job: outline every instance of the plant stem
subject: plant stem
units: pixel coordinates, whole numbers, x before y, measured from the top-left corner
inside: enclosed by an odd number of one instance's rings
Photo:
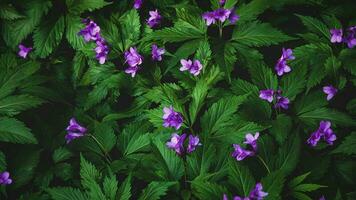
[[[91,137],[89,138],[92,138],[99,147],[103,153],[106,160],[109,164],[110,164],[112,160],[110,156],[105,150],[105,149],[101,143],[97,139],[94,135],[90,134],[87,135]]]
[[[258,155],[257,156],[258,160],[259,159],[266,169],[268,173],[270,173],[270,169],[269,168],[263,159]]]
[[[219,35],[221,39],[223,32],[222,27],[222,23],[221,25],[220,21],[218,27],[219,25]]]

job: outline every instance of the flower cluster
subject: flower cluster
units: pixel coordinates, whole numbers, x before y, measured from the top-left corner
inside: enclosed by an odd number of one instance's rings
[[[203,13],[202,16],[202,17],[206,22],[207,26],[211,26],[209,25],[214,24],[218,21],[219,21],[222,23],[226,21],[228,19],[232,25],[233,24],[237,22],[236,21],[240,18],[239,17],[236,13],[235,8],[231,9],[219,8],[216,10],[212,11]],[[220,1],[221,5],[224,4],[224,1]]]
[[[160,24],[162,17],[159,13],[157,9],[154,11],[149,11],[149,15],[150,15],[149,19],[147,21],[147,25],[152,28],[153,28]]]
[[[263,200],[268,194],[268,193],[263,191],[263,187],[261,183],[257,183],[255,186],[255,187],[250,193],[248,197],[242,197],[236,196],[232,199],[235,200]],[[228,198],[226,194],[223,195],[223,200],[228,200]]]
[[[32,47],[25,47],[25,46],[21,44],[20,43],[18,47],[19,49],[18,55],[23,58],[25,59],[30,51],[32,51]]]
[[[250,145],[252,150],[248,150],[243,148],[239,145],[237,144],[233,144],[234,152],[232,153],[232,157],[233,157],[238,161],[244,160],[247,157],[254,156],[257,151],[257,141],[259,137],[259,132],[256,132],[254,136],[251,134],[250,133],[246,134],[244,144]]]
[[[332,99],[334,97],[338,90],[331,85],[327,86],[324,86],[323,88],[323,92],[327,95],[327,99],[328,101]]]
[[[267,89],[265,90],[261,90],[259,96],[262,99],[267,101],[271,103],[274,99],[275,97],[276,101],[274,106],[276,109],[279,108],[288,109],[290,101],[289,100],[287,97],[284,97],[280,94],[282,94],[282,91],[280,90],[275,91],[271,89]]]
[[[131,74],[132,77],[135,77],[136,74],[139,69],[139,65],[141,65],[143,61],[143,57],[138,53],[136,48],[134,47],[130,47],[130,49],[124,53],[125,61],[129,66],[125,71],[125,73],[130,74]]]
[[[109,54],[109,49],[107,45],[106,46],[106,41],[101,37],[100,32],[100,27],[93,21],[89,19],[84,19],[83,22],[86,26],[84,29],[80,30],[81,31],[77,34],[84,36],[83,37],[86,42],[93,41],[95,41],[96,45],[96,48],[94,49],[96,53],[96,58],[99,62],[100,64],[104,64],[107,58],[108,52]]]
[[[71,142],[74,139],[84,136],[87,130],[86,128],[81,126],[81,125],[76,122],[75,118],[71,118],[69,124],[70,125],[66,128],[67,134],[65,137],[67,143]]]
[[[8,185],[12,183],[12,179],[10,179],[10,173],[6,171],[5,171],[1,173],[0,174],[0,185]]]
[[[167,147],[171,149],[175,150],[178,155],[182,155],[185,152],[189,153],[193,152],[196,148],[196,147],[201,145],[200,140],[198,136],[189,135],[187,150],[185,151],[184,145],[184,141],[185,141],[187,135],[185,133],[181,135],[178,135],[177,133],[173,133],[175,134],[172,134],[170,141],[166,143]]]
[[[164,114],[162,118],[163,118],[164,123],[163,124],[164,127],[174,127],[177,131],[180,128],[183,123],[183,118],[180,112],[175,112],[172,106],[169,107],[164,107],[163,110]]]
[[[201,70],[202,70],[202,66],[203,67],[199,60],[194,60],[194,61],[187,59],[189,60],[181,59],[180,62],[182,66],[180,69],[180,71],[184,71],[189,70],[189,72],[195,76],[199,75]]]
[[[322,138],[331,146],[336,139],[336,136],[331,128],[331,122],[329,121],[321,121],[319,126],[318,130],[312,133],[310,137],[307,141],[308,144],[312,146],[316,146],[321,138]]]
[[[152,60],[156,61],[160,61],[162,60],[162,56],[165,52],[165,49],[163,48],[158,48],[158,46],[154,44],[152,46],[152,52],[151,50],[152,56]]]
[[[347,29],[347,33],[345,37],[345,35],[343,35],[343,30],[341,29],[330,29],[330,32],[331,36],[330,41],[333,43],[341,43],[343,42],[347,44],[348,48],[354,48],[352,47],[356,46],[356,36],[355,38],[356,32],[356,26],[352,26]]]
[[[291,68],[287,65],[287,61],[292,60],[296,59],[295,58],[293,55],[293,53],[292,49],[288,49],[282,48],[282,55],[279,59],[276,65],[275,64],[275,69],[278,76],[282,76],[285,73],[287,73],[291,71]]]

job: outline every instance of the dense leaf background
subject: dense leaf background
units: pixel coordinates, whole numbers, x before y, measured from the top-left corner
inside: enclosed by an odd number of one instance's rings
[[[262,182],[264,192],[268,192],[267,200],[290,199],[308,200],[320,198],[323,194],[327,200],[356,200],[356,48],[350,49],[344,44],[330,43],[330,29],[356,26],[356,3],[351,0],[226,0],[225,8],[235,8],[240,18],[235,24],[224,23],[221,36],[217,25],[206,26],[201,14],[219,7],[218,0],[143,0],[143,6],[135,11],[132,0],[1,0],[0,5],[0,172],[9,171],[13,181],[11,185],[0,186],[0,199],[42,200],[127,199],[151,200],[162,199],[222,199],[223,194],[247,196],[257,182]],[[94,44],[85,42],[78,32],[86,26],[81,21],[88,17],[98,24],[110,50],[107,62],[101,64],[95,59]],[[181,157],[165,145],[173,132],[199,135],[202,144],[192,153]],[[257,156],[238,161],[231,157],[232,144],[242,144],[246,134],[260,132]],[[314,148],[306,144],[306,140],[318,127],[321,120],[330,120],[337,139],[331,147],[322,141]],[[288,110],[278,110],[258,97],[260,90],[280,88],[291,102]],[[134,78],[124,72],[127,67],[123,53],[134,45],[144,57],[142,68]],[[163,107],[171,105],[184,116],[184,124],[178,131],[162,126]],[[64,138],[69,119],[74,116],[97,141],[88,136],[82,137],[67,144]],[[291,48],[296,58],[290,64],[292,71],[281,77],[276,76],[274,67],[281,54],[282,47]],[[180,59],[197,58],[203,65],[203,70],[197,77],[180,70]],[[150,10],[159,10],[163,18],[159,27],[152,29],[146,24]],[[151,61],[151,44],[167,49],[161,62]],[[332,100],[327,101],[321,87],[332,84],[339,90]],[[34,47],[25,60],[17,55],[19,43]]]

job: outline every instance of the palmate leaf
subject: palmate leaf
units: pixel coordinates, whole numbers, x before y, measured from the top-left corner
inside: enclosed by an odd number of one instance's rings
[[[237,59],[236,54],[235,44],[231,42],[224,42],[217,40],[215,40],[213,46],[213,50],[215,53],[213,56],[216,62],[222,71],[224,71],[230,83],[231,79],[231,73],[233,69],[234,63],[235,63]]]
[[[292,118],[284,114],[280,114],[275,118],[277,119],[272,122],[272,127],[270,130],[270,132],[274,137],[279,144],[282,145],[287,138],[292,128]]]
[[[200,150],[199,150],[193,154],[187,157],[187,168],[188,172],[187,173],[189,177],[198,177],[196,176],[207,174],[210,168],[216,161],[214,158],[216,158],[216,150],[213,145],[209,144],[206,144],[200,148],[202,148],[201,152]]]
[[[159,200],[162,196],[166,195],[168,188],[176,184],[176,182],[159,182],[153,181],[143,190],[138,200]]]
[[[35,0],[30,0],[25,2],[24,3],[25,13],[25,17],[17,20],[9,21],[5,21],[3,31],[3,38],[7,45],[14,48],[16,46],[31,33],[40,22],[42,16],[48,12],[52,5],[51,1]]]
[[[119,30],[123,31],[121,33],[122,46],[120,50],[123,51],[127,50],[127,49],[138,41],[140,36],[140,27],[141,29],[140,18],[138,12],[134,9],[132,9],[124,14],[120,19],[121,29]]]
[[[270,7],[270,1],[268,0],[253,0],[255,1],[251,1],[247,4],[242,4],[238,9],[238,14],[240,17],[240,18],[237,23],[239,24],[248,21],[255,20],[259,14],[263,13],[264,11]]]
[[[118,181],[117,181],[115,176],[111,176],[109,177],[105,177],[103,183],[103,189],[104,193],[107,198],[105,199],[111,200],[115,200],[116,195],[118,188]]]
[[[317,34],[321,36],[323,36],[323,41],[328,41],[330,36],[329,34],[329,30],[327,26],[322,22],[319,20],[312,17],[307,16],[297,15],[301,20],[304,25],[312,32]]]
[[[347,155],[356,155],[356,132],[352,132],[351,134],[344,138],[343,142],[334,150],[333,149],[332,153],[341,153]]]
[[[182,160],[176,154],[173,150],[169,149],[157,138],[155,138],[154,140],[153,138],[153,143],[156,149],[157,153],[157,160],[161,163],[155,167],[163,168],[164,169],[160,169],[164,171],[166,176],[166,180],[170,180],[175,181],[179,180],[183,175],[184,173],[184,168]]]
[[[284,76],[283,77],[280,84],[283,92],[283,96],[287,96],[290,101],[293,101],[298,94],[302,92],[305,86],[305,82],[306,82],[305,78],[307,70],[305,65],[301,65],[303,66],[297,66],[299,67],[293,69],[293,73],[290,73]]]
[[[232,40],[238,43],[239,44],[241,44],[249,46],[254,46],[256,47],[273,45],[294,39],[294,38],[291,37],[283,33],[277,29],[273,28],[270,24],[266,23],[262,23],[255,21],[256,22],[247,23],[243,25],[239,26],[236,26],[233,33]]]
[[[87,200],[88,198],[85,194],[78,189],[69,187],[58,187],[54,188],[51,188],[46,190],[50,195],[53,200]]]
[[[241,194],[238,196],[248,196],[251,190],[254,186],[255,182],[254,178],[251,173],[248,167],[234,160],[235,161],[230,161],[229,166],[229,181],[235,188],[239,193],[237,194]]]
[[[256,86],[257,85],[260,89],[277,89],[278,84],[278,80],[277,77],[274,72],[263,63],[259,63],[258,65],[250,66],[249,69],[250,75],[251,73],[252,80]]]
[[[15,143],[26,144],[37,144],[37,140],[30,131],[31,130],[27,128],[24,123],[13,118],[3,117],[1,118],[0,119],[0,141]]]
[[[226,191],[227,191],[225,187],[222,186],[215,183],[202,180],[197,179],[199,180],[194,180],[192,183],[192,191],[193,195],[202,200],[212,200],[221,199],[223,195],[227,193]]]
[[[65,22],[64,17],[62,16],[55,21],[49,20],[42,24],[37,28],[36,29],[33,36],[35,52],[39,57],[44,58],[51,54],[54,49],[58,46],[62,38],[64,32]]]
[[[98,171],[94,165],[85,160],[85,159],[81,154],[80,163],[80,172],[81,182],[83,187],[88,190],[88,195],[93,199],[105,199],[105,195],[104,195],[102,190],[99,185],[96,181],[101,177],[101,173]]]
[[[80,14],[85,11],[92,11],[98,9],[99,9],[107,5],[112,4],[102,0],[66,0],[67,7],[69,8],[69,12],[76,14]]]
[[[78,36],[79,31],[85,27],[85,25],[81,22],[81,18],[78,16],[69,14],[65,16],[66,24],[66,38],[69,43],[74,49],[78,49],[83,47],[85,44],[84,40],[83,38]],[[77,52],[76,55],[80,53],[78,52]]]
[[[346,126],[355,126],[356,122],[348,115],[339,111],[323,107],[324,108],[319,108],[314,110],[303,113],[298,116],[303,122],[307,123],[311,123],[317,121],[317,122],[323,120],[329,120],[336,123],[337,125]]]
[[[269,200],[281,200],[281,194],[285,179],[284,173],[283,173],[280,171],[276,171],[269,174],[261,180],[263,187],[263,191],[267,192],[268,194],[268,196],[264,199]]]
[[[117,196],[119,196],[118,200],[129,200],[131,196],[131,175],[129,175],[121,185],[117,192]]]
[[[17,114],[21,112],[30,108],[36,107],[42,103],[44,101],[36,97],[28,95],[17,95],[15,96],[9,96],[0,100],[0,114],[5,115],[12,116]]]

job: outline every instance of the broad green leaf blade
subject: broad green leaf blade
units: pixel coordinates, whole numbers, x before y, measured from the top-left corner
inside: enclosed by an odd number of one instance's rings
[[[264,199],[269,200],[281,200],[281,194],[285,179],[285,177],[281,171],[276,171],[269,174],[261,180],[263,187],[263,191],[267,192],[268,194],[268,196]]]
[[[39,106],[39,105],[44,102],[40,99],[36,97],[28,95],[18,95],[14,96],[9,96],[0,100],[0,114],[10,116],[16,115],[25,110]]]
[[[356,154],[356,132],[352,132],[351,134],[344,138],[343,142],[334,150],[333,149],[332,153],[340,153],[351,156]]]
[[[239,193],[237,193],[243,196],[248,196],[251,190],[254,186],[255,182],[254,178],[251,173],[248,167],[234,160],[235,161],[230,161],[229,166],[229,181]]]
[[[173,182],[157,182],[153,181],[155,182],[151,182],[143,191],[138,200],[159,200],[162,196],[166,195],[168,188],[177,183]]]
[[[26,144],[37,144],[37,140],[30,131],[31,130],[27,128],[24,123],[13,118],[3,117],[1,118],[0,119],[0,141],[15,143]]]
[[[65,21],[63,16],[61,16],[55,21],[49,20],[42,24],[37,28],[36,29],[33,37],[34,41],[34,44],[35,52],[39,57],[44,58],[51,54],[59,44],[62,38],[64,31],[65,25]]]
[[[102,8],[107,5],[112,4],[102,0],[66,0],[67,7],[69,8],[69,12],[75,14],[80,14],[84,12],[85,11],[94,11],[94,10]]]
[[[301,183],[308,177],[311,172],[310,172],[303,174],[294,178],[290,181],[288,185],[289,185],[290,188],[294,188],[295,187]]]
[[[119,199],[117,200],[129,200],[131,196],[131,175],[129,175],[121,185],[117,192],[118,194]]]
[[[108,200],[115,200],[116,195],[118,188],[118,181],[117,181],[115,176],[111,176],[109,177],[105,177],[104,180],[103,185],[103,189],[104,193]]]
[[[277,171],[277,169],[281,172],[283,172],[286,176],[290,174],[296,167],[299,160],[300,148],[300,142],[301,144],[300,138],[298,134],[294,134],[289,136],[289,140],[283,144],[283,145],[279,150],[276,159],[276,164],[275,168]]]
[[[53,200],[87,200],[88,198],[85,194],[78,189],[69,187],[59,187],[55,188],[51,188],[46,190],[50,195]]]
[[[54,152],[52,156],[53,161],[56,163],[58,163],[66,160],[73,156],[73,153],[66,148],[64,147],[61,147],[57,148]]]
[[[329,30],[327,26],[324,23],[317,19],[312,17],[306,16],[297,15],[301,20],[304,25],[312,32],[324,37],[323,40],[324,41],[328,41],[330,37]]]
[[[66,18],[66,38],[69,43],[74,49],[78,49],[83,47],[85,44],[84,39],[80,36],[78,35],[79,31],[85,27],[85,25],[80,21],[82,21],[80,17],[75,15],[67,14],[65,20]],[[75,53],[78,54],[79,52]]]

